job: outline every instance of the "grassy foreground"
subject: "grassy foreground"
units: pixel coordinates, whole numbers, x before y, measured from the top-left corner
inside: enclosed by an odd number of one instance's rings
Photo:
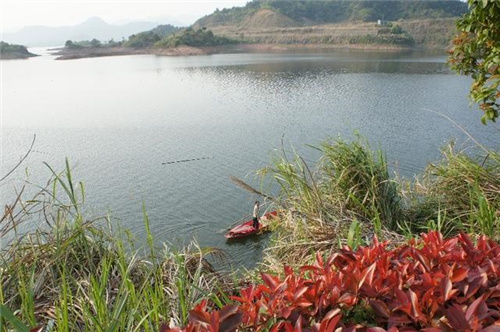
[[[30,201],[23,202],[19,199],[9,207],[0,222],[2,236],[14,235],[13,241],[3,247],[0,257],[0,300],[1,306],[0,331],[16,330],[28,331],[28,327],[49,326],[51,331],[157,331],[160,325],[167,322],[178,325],[187,324],[188,310],[204,297],[221,306],[227,300],[224,295],[232,281],[216,272],[208,262],[206,257],[221,258],[221,252],[211,248],[201,248],[194,243],[176,252],[165,244],[163,249],[156,248],[149,230],[148,216],[144,210],[144,222],[148,246],[143,253],[135,249],[132,240],[125,240],[129,234],[125,231],[113,231],[110,220],[106,218],[87,220],[81,212],[84,195],[83,184],[74,184],[68,162],[64,173],[54,175],[54,180]],[[22,224],[35,220],[44,221],[47,226],[28,234],[18,234],[17,230]]]
[[[260,270],[263,282],[258,282],[257,271],[250,271],[248,278],[254,277],[256,288],[243,288],[228,275],[215,271],[206,257],[220,257],[222,253],[212,248],[200,248],[194,243],[186,248],[176,251],[166,245],[160,250],[156,248],[151,235],[146,210],[143,219],[148,234],[146,250],[135,250],[133,241],[127,239],[127,232],[113,230],[108,218],[88,220],[82,212],[84,193],[83,184],[74,182],[67,162],[65,172],[55,173],[53,181],[29,202],[19,199],[7,209],[0,222],[1,236],[14,238],[0,253],[0,331],[27,331],[38,326],[50,331],[150,331],[167,330],[166,326],[191,326],[191,331],[208,331],[213,322],[221,332],[223,322],[227,331],[234,330],[236,323],[262,330],[274,328],[284,331],[307,321],[282,310],[271,315],[271,307],[256,308],[266,317],[265,322],[247,321],[252,308],[239,301],[252,290],[261,289],[260,293],[252,293],[256,301],[266,287],[272,292],[279,290],[277,285],[297,280],[294,271],[306,272],[305,265],[329,269],[323,259],[339,253],[346,257],[382,257],[396,255],[375,243],[375,256],[365,246],[375,238],[392,241],[387,249],[398,248],[409,240],[429,231],[437,231],[424,236],[424,254],[411,254],[409,263],[425,254],[426,242],[433,247],[440,245],[450,258],[444,263],[426,263],[436,280],[443,280],[446,295],[442,303],[445,308],[452,295],[460,296],[459,279],[450,274],[450,286],[442,275],[448,271],[476,271],[465,257],[460,268],[451,266],[464,249],[456,250],[457,242],[473,241],[483,234],[494,240],[500,239],[500,155],[492,151],[477,159],[456,151],[451,146],[443,152],[444,160],[430,165],[422,176],[413,182],[391,177],[384,153],[372,151],[362,138],[351,142],[339,140],[325,142],[318,147],[323,156],[314,169],[299,156],[283,154],[276,157],[271,166],[260,171],[261,177],[280,186],[281,194],[276,203],[283,212],[280,224],[275,226],[272,243],[266,250]],[[367,300],[346,295],[361,292],[359,286],[355,291],[341,288],[340,307],[314,314],[311,330],[319,323],[316,319],[328,317],[327,325],[340,318],[340,313],[353,324],[361,323],[365,326],[377,326],[378,316],[373,311],[375,305],[385,315],[385,308],[373,294],[364,290]],[[324,280],[325,276],[342,270],[347,261],[327,260],[337,266],[316,275],[302,274],[291,296],[298,299],[309,294],[307,288],[315,277]],[[46,226],[28,235],[16,232],[22,224],[35,220],[45,221]],[[363,268],[353,263],[352,268],[361,285],[365,282],[377,263]],[[491,301],[483,305],[479,299],[487,301],[482,288],[467,298],[478,308],[492,308]],[[447,317],[459,317],[458,310],[467,310],[453,305],[454,310],[442,309],[445,326],[462,326]],[[471,239],[444,241],[435,233],[450,237],[462,232],[470,233]],[[419,315],[410,316],[411,326],[426,326]],[[479,246],[498,249],[494,243],[483,240]],[[402,287],[413,302],[412,290]],[[471,242],[465,250],[478,250]],[[443,292],[438,284],[435,296]],[[347,248],[359,250],[349,255]],[[492,267],[500,263],[492,259]],[[289,303],[279,296],[283,304]]]

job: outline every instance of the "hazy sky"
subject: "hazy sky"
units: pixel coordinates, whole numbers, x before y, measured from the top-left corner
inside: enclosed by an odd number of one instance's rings
[[[125,23],[129,21],[144,20],[157,20],[169,18],[188,24],[193,23],[196,19],[212,12],[217,8],[221,9],[227,7],[242,6],[246,4],[247,0],[236,1],[212,0],[148,0],[142,1],[134,0],[130,1],[118,0],[54,0],[50,1],[42,0],[0,0],[1,24],[1,32],[14,32],[25,26],[32,25],[61,26],[78,24],[93,16],[97,16],[109,23]]]

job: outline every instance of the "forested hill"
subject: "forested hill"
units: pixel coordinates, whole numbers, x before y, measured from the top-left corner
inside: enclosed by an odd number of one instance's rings
[[[302,0],[294,1],[272,0],[253,0],[243,7],[236,7],[229,9],[217,10],[213,14],[203,17],[194,24],[199,27],[230,26],[246,26],[256,20],[253,16],[258,12],[262,12],[262,8],[267,10],[268,23],[258,19],[255,23],[273,26],[295,26],[312,25],[350,21],[363,21],[368,22],[381,20],[395,21],[401,19],[422,19],[456,17],[464,14],[467,10],[467,5],[459,0],[438,0],[434,1],[416,0],[389,1],[377,0],[368,1],[320,0]],[[273,15],[268,14],[273,11]]]

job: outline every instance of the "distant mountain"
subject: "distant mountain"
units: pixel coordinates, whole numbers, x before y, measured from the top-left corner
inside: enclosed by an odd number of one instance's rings
[[[93,17],[78,25],[58,27],[36,26],[31,26],[25,27],[19,31],[14,33],[7,33],[3,34],[3,41],[11,43],[20,44],[28,46],[57,46],[64,45],[67,40],[71,40],[75,41],[97,39],[103,41],[107,41],[111,39],[117,41],[128,38],[130,35],[155,28],[158,24],[157,22],[133,22],[122,25],[113,25],[109,24],[97,17]]]
[[[423,19],[457,17],[467,12],[467,4],[457,0],[437,0],[433,1],[419,0],[403,0],[397,1],[375,0],[370,1],[362,0],[345,1],[341,0],[299,0],[293,1],[271,0],[254,0],[241,7],[234,7],[230,9],[219,10],[198,20],[193,26],[198,27],[236,26],[244,28],[304,26],[351,21],[375,22],[379,19],[383,20],[396,21],[400,19]]]

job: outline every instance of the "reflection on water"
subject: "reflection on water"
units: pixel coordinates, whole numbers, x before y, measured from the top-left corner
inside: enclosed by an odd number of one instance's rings
[[[108,211],[141,239],[144,235],[141,208],[144,201],[151,221],[151,228],[157,240],[178,243],[195,236],[202,246],[213,246],[225,249],[237,263],[250,266],[260,258],[268,236],[227,244],[223,235],[228,226],[250,214],[255,197],[235,186],[228,178],[233,174],[259,188],[259,182],[251,173],[268,164],[271,156],[283,141],[287,149],[294,148],[311,162],[318,158],[317,152],[305,146],[339,135],[350,138],[356,129],[376,147],[380,146],[386,151],[392,168],[409,177],[422,170],[428,162],[440,158],[439,149],[453,137],[464,143],[466,136],[446,120],[423,109],[432,109],[450,116],[486,145],[496,146],[498,134],[494,126],[481,126],[479,110],[469,108],[467,97],[470,79],[449,74],[443,54],[382,52],[338,51],[312,53],[302,52],[287,54],[238,54],[186,57],[129,56],[53,62],[49,56],[3,63],[2,136],[2,173],[14,166],[30,145],[33,133],[38,135],[35,149],[27,163],[32,183],[43,184],[50,176],[42,160],[61,170],[66,156],[74,166],[74,176],[85,181],[87,192],[87,205],[91,213],[98,215]],[[12,187],[24,177],[22,169],[15,176],[0,186],[2,203],[12,196]],[[169,163],[180,160],[191,160],[183,163]]]

